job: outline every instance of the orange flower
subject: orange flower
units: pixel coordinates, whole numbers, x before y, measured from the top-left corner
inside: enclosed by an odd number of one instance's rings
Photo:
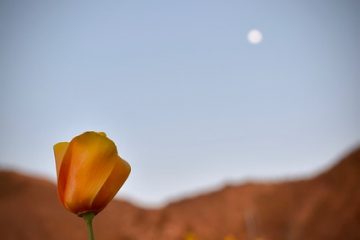
[[[60,200],[66,209],[80,216],[89,212],[96,214],[102,210],[112,199],[126,180],[131,170],[130,165],[118,155],[116,146],[113,141],[108,138],[105,133],[86,132],[72,139],[70,143],[66,142],[61,142],[54,145],[54,150],[56,165],[58,184],[58,192]]]

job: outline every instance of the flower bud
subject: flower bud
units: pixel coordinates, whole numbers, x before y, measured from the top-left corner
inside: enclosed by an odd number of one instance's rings
[[[108,138],[105,133],[90,132],[86,132],[70,140],[72,142],[61,142],[54,145],[54,151],[56,164],[58,187],[58,192],[59,198],[65,208],[79,216],[88,212],[98,213],[110,202],[129,176],[131,169],[130,165],[118,155],[117,149],[113,141]]]

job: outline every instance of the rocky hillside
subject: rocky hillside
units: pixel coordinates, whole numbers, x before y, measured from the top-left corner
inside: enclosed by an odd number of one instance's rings
[[[187,239],[208,240],[236,239],[251,240],[255,239],[284,240],[329,240],[342,239],[351,240],[360,239],[360,147],[347,156],[331,169],[311,179],[274,183],[250,183],[234,186],[226,186],[222,190],[175,202],[161,209],[144,209],[123,201],[113,201],[95,220],[95,232],[98,240],[177,240]],[[86,231],[83,220],[64,210],[57,198],[56,187],[47,181],[25,176],[13,172],[1,171],[0,176],[0,231],[1,239],[14,240],[24,239],[29,240],[41,239],[54,240],[86,239]]]

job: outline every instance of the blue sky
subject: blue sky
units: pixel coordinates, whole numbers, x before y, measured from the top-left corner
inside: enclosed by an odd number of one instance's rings
[[[181,196],[218,187],[227,182],[239,182],[249,179],[279,179],[312,174],[330,165],[344,153],[360,143],[360,67],[360,1],[208,1],[1,1],[0,6],[0,143],[0,166],[56,179],[52,148],[55,142],[67,140],[87,130],[105,131],[117,144],[120,155],[131,163],[133,172],[120,195],[146,205],[156,205]],[[247,42],[246,34],[255,27],[263,33],[264,41],[256,46]]]

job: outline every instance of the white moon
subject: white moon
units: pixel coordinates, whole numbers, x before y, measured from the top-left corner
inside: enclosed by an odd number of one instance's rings
[[[249,42],[249,43],[253,44],[257,44],[261,43],[263,39],[263,35],[262,34],[259,30],[255,29],[253,29],[248,32],[247,38]]]

